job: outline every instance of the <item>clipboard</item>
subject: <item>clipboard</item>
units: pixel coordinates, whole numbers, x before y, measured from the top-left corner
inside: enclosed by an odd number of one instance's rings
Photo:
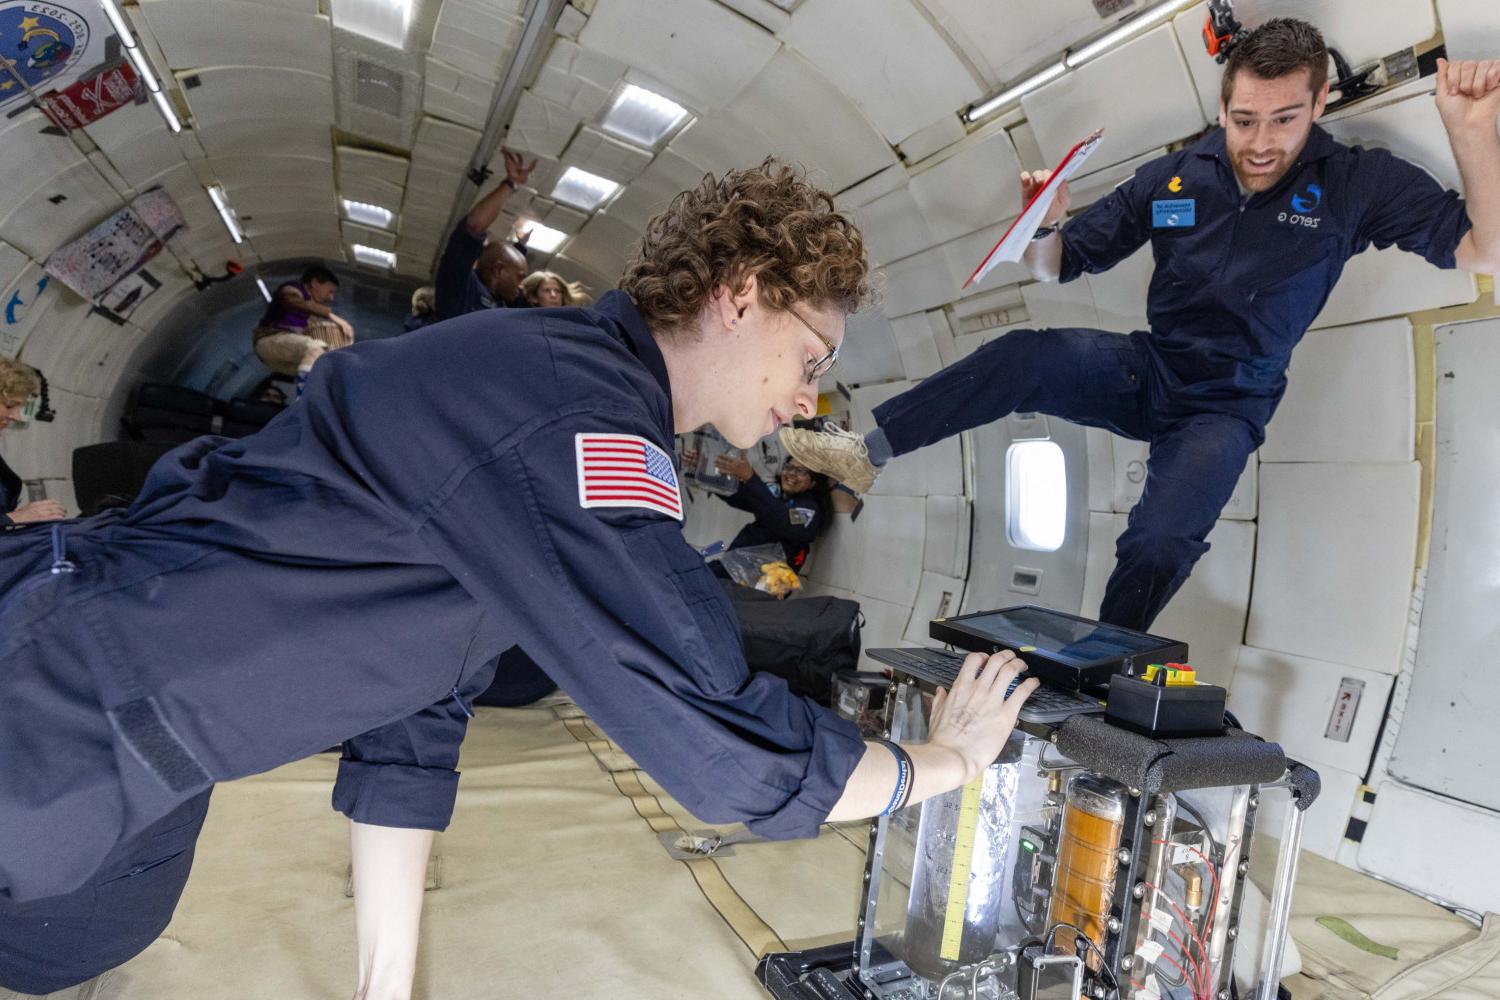
[[[1046,183],[1036,192],[1018,217],[1006,231],[962,287],[966,289],[980,281],[1000,262],[1020,262],[1025,250],[1054,201],[1061,184],[1076,174],[1098,146],[1103,133],[1103,128],[1096,130],[1072,148],[1054,170]]]

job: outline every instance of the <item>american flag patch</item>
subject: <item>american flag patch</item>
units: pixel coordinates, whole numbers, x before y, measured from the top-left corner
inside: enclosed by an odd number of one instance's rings
[[[644,508],[684,520],[677,477],[670,455],[640,436],[618,434],[580,433],[575,435],[580,505],[585,508],[596,507]]]

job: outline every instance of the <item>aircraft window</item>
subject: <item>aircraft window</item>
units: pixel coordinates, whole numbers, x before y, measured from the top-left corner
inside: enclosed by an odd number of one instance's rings
[[[1055,551],[1062,545],[1065,534],[1067,507],[1066,463],[1061,448],[1052,441],[1023,441],[1011,445],[1007,454],[1006,471],[1007,493],[1007,530],[1011,544],[1017,547],[1041,551]]]

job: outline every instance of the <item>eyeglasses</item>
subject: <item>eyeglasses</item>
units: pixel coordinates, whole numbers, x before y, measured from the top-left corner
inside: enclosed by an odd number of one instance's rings
[[[837,362],[840,348],[834,344],[803,317],[795,309],[788,307],[788,311],[800,322],[811,331],[828,350],[827,354],[809,363],[805,371],[805,377],[807,385],[815,385],[823,375],[827,373]]]

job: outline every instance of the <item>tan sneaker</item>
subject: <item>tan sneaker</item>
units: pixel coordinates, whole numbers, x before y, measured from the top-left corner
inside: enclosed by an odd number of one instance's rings
[[[828,475],[857,493],[866,493],[872,488],[880,470],[870,462],[867,447],[861,435],[831,425],[822,432],[787,427],[780,430],[780,440],[789,453],[801,464],[815,471]]]

